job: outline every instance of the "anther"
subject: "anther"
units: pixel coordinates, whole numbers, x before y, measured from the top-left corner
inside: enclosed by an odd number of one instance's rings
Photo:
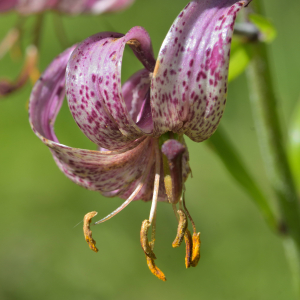
[[[156,257],[149,244],[147,235],[149,227],[151,226],[151,222],[150,224],[149,220],[144,220],[142,224],[142,225],[140,233],[140,241],[142,248],[146,255],[148,257],[152,259],[156,259]]]
[[[186,246],[186,250],[185,263],[186,268],[189,268],[191,266],[192,252],[192,248],[193,246],[192,237],[190,232],[187,228],[184,237]]]
[[[153,259],[150,257],[146,255],[147,263],[148,266],[150,271],[151,271],[151,273],[161,280],[164,281],[166,281],[166,278],[164,274],[155,264],[154,259]]]
[[[182,211],[181,209],[177,211],[178,214],[180,219],[179,220],[179,221],[176,238],[175,239],[172,244],[172,248],[179,247],[182,242],[184,238],[184,237],[188,224],[186,215],[183,210]]]
[[[200,259],[200,249],[201,243],[200,236],[200,232],[193,234],[193,246],[192,253],[191,266],[196,267]]]
[[[90,249],[94,251],[94,252],[98,252],[98,250],[96,246],[95,247],[96,242],[92,237],[92,232],[90,229],[90,224],[93,217],[97,215],[97,211],[93,211],[88,213],[84,216],[83,223],[83,230],[86,242],[88,243]]]

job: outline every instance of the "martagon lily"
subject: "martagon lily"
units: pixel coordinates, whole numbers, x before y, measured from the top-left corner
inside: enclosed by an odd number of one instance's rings
[[[184,134],[194,141],[199,142],[206,140],[214,133],[223,114],[227,93],[227,78],[232,34],[237,12],[252,0],[195,0],[186,5],[171,27],[161,47],[157,60],[154,59],[150,38],[144,28],[134,27],[126,34],[107,32],[99,33],[68,49],[56,58],[45,71],[34,87],[30,100],[30,123],[33,130],[43,143],[49,147],[55,161],[62,172],[74,182],[88,189],[98,191],[108,197],[118,196],[126,200],[118,209],[94,224],[103,223],[119,212],[134,200],[152,201],[150,216],[142,224],[140,239],[150,271],[162,280],[167,280],[154,262],[155,224],[157,201],[171,202],[179,224],[173,246],[177,248],[184,239],[186,244],[185,267],[196,266],[200,257],[200,236],[186,207],[184,197],[184,184],[190,172],[188,151],[183,136]],[[66,93],[70,110],[77,124],[85,135],[100,148],[96,151],[67,147],[59,142],[54,132],[54,123]],[[121,86],[121,67],[124,48],[127,43],[144,67]],[[84,229],[85,237],[91,249],[97,251],[89,226],[92,218],[97,212],[91,212],[84,217]],[[187,228],[189,218],[193,227],[193,236]],[[147,232],[152,225],[151,241],[148,241]]]

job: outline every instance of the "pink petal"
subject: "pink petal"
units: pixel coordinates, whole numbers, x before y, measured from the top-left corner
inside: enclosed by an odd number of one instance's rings
[[[67,62],[72,53],[74,47],[68,49],[54,60],[46,70],[34,87],[30,99],[30,121],[32,128],[38,137],[50,148],[56,162],[60,169],[74,182],[86,188],[99,191],[104,193],[119,190],[124,193],[131,184],[138,181],[144,171],[153,150],[151,138],[143,138],[128,144],[126,148],[118,151],[95,151],[73,148],[60,144],[54,132],[54,123],[64,98],[64,85],[65,73]]]
[[[227,93],[227,79],[231,40],[235,18],[238,11],[251,1],[221,0],[196,0],[189,3],[179,15],[173,24],[161,47],[156,66],[153,75],[151,94],[151,102],[154,125],[154,134],[158,136],[167,131],[188,135],[193,140],[199,142],[209,138],[216,129],[224,110]]]
[[[124,36],[117,33],[99,33],[83,41],[75,50],[72,55],[68,64],[66,81],[67,95],[69,106],[75,120],[80,128],[86,136],[99,146],[111,150],[119,149],[125,146],[129,143],[139,138],[151,133],[152,127],[148,125],[152,122],[151,114],[147,114],[146,119],[142,125],[137,124],[137,120],[133,120],[130,114],[131,107],[128,100],[125,101],[122,94],[121,81],[121,65],[123,53],[125,45],[128,41],[133,40],[133,45],[131,45],[135,54],[144,65],[148,71],[153,71],[155,61],[153,57],[151,42],[147,33],[142,27],[134,27]],[[145,102],[147,105],[147,98],[145,94]],[[146,112],[151,109],[149,105],[149,109],[145,108]]]

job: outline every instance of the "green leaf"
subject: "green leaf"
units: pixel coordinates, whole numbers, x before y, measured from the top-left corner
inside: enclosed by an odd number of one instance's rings
[[[262,34],[263,35],[262,40],[263,41],[267,43],[271,43],[276,37],[277,36],[277,32],[274,26],[271,21],[263,16],[256,14],[250,14],[249,17],[250,21],[255,24]]]
[[[300,98],[299,101],[295,108],[293,115],[291,119],[291,123],[289,128],[288,151],[288,157],[294,178],[295,183],[297,187],[297,189],[300,193]]]
[[[232,43],[230,61],[229,65],[229,69],[228,80],[229,82],[233,80],[237,77],[242,73],[243,73],[251,59],[251,55],[250,50],[247,44],[243,43],[237,39],[233,39]]]
[[[254,180],[241,159],[237,150],[228,138],[220,124],[217,130],[210,138],[207,142],[210,147],[212,148],[222,161],[224,165],[229,172],[236,181],[241,185],[258,207],[270,227],[276,230],[276,226],[277,222],[274,214],[269,203],[261,190]]]

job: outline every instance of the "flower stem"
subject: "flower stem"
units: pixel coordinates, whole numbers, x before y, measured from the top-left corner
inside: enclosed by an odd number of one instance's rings
[[[282,225],[278,230],[282,233],[290,237],[295,245],[298,258],[300,257],[300,209],[296,190],[288,160],[281,126],[278,111],[278,103],[276,97],[271,73],[266,44],[261,43],[252,44],[253,56],[248,68],[247,73],[249,89],[256,129],[263,159],[269,180],[277,199],[280,210],[282,221]],[[262,7],[258,0],[252,2],[257,13],[262,14]],[[298,268],[300,269],[299,259],[297,259]],[[296,280],[300,285],[300,276]],[[300,272],[293,272],[293,274],[300,274]]]

